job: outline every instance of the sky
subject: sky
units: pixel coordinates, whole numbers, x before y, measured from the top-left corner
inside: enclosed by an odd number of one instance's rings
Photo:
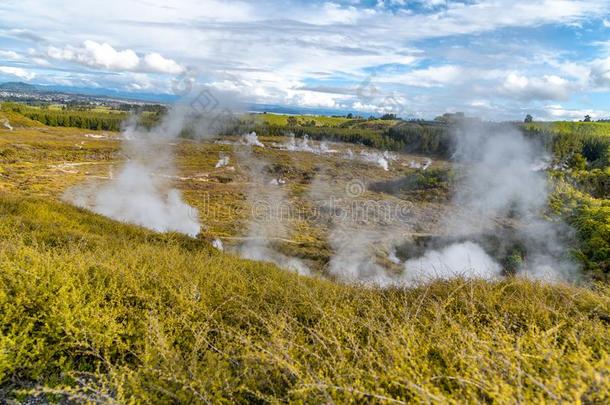
[[[540,120],[578,120],[588,113],[595,119],[610,118],[610,0],[465,0],[307,1],[285,0],[236,1],[206,0],[104,0],[3,0],[0,4],[0,82],[19,81],[36,84],[115,89],[123,91],[181,95],[191,88],[184,83],[206,86],[212,91],[237,93],[243,102],[382,113],[389,112],[410,118],[432,118],[443,113],[461,111],[488,119],[522,119],[527,113]]]

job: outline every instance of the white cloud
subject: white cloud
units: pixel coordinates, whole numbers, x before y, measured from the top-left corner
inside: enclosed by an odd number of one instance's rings
[[[591,67],[591,71],[590,75],[591,79],[593,85],[603,87],[610,87],[610,57],[603,59],[599,59],[592,62]]]
[[[469,105],[476,108],[488,109],[492,108],[492,106],[489,100],[488,100],[477,99],[470,102]]]
[[[64,0],[64,7],[40,7],[41,0],[21,0],[10,4],[8,13],[0,14],[0,34],[25,41],[24,47],[34,47],[37,53],[28,55],[19,49],[13,49],[24,56],[24,63],[34,66],[39,77],[45,77],[40,67],[46,57],[57,67],[48,77],[64,70],[63,80],[84,72],[103,86],[151,90],[169,89],[172,77],[191,65],[201,67],[200,80],[238,91],[249,101],[327,106],[372,105],[371,100],[357,100],[355,95],[339,95],[330,91],[306,92],[306,88],[321,87],[326,84],[352,91],[372,68],[400,65],[433,66],[375,77],[384,95],[399,91],[408,85],[408,100],[421,99],[412,106],[427,117],[448,108],[461,108],[474,100],[493,100],[494,106],[512,108],[537,100],[563,100],[577,91],[589,89],[589,72],[599,84],[608,82],[604,63],[568,62],[569,55],[559,37],[550,50],[547,42],[525,37],[520,28],[536,29],[546,24],[567,26],[590,21],[607,21],[609,0],[497,0],[458,2],[439,0],[387,0],[373,4],[356,0],[307,2],[268,0],[257,2],[238,0],[175,0],[170,6],[164,0],[147,0],[144,8],[140,2],[125,0],[105,0],[104,12],[95,19],[90,19],[90,10],[97,6],[96,0]],[[555,67],[538,57],[544,52],[562,62]],[[424,11],[411,7],[415,2],[428,8]],[[131,77],[128,73],[143,73],[150,77]],[[501,28],[516,28],[508,35]],[[395,6],[412,8],[396,11]],[[415,43],[426,49],[414,49]]]
[[[152,82],[148,76],[148,75],[140,73],[134,73],[128,76],[129,82],[126,87],[131,90],[141,91],[144,90],[148,90],[152,88]]]
[[[563,62],[556,65],[555,66],[565,75],[572,78],[576,79],[577,81],[581,81],[586,82],[588,78],[590,69],[586,64],[577,63],[571,62]]]
[[[21,56],[15,52],[14,51],[10,51],[0,50],[0,57],[1,59],[10,60],[16,61],[21,59]]]
[[[401,38],[418,39],[440,37],[458,34],[473,34],[508,27],[529,27],[555,23],[570,25],[606,12],[608,4],[606,0],[595,1],[573,0],[533,0],[525,1],[503,0],[471,2],[467,4],[460,2],[447,2],[447,8],[442,8],[431,14],[401,15],[391,18],[386,18],[386,26],[391,27],[393,34]]]
[[[528,77],[514,73],[510,73],[505,79],[500,89],[500,91],[507,95],[524,101],[539,100],[564,100],[569,98],[572,88],[572,84],[568,81],[556,75],[545,75],[541,77]]]
[[[603,19],[602,22],[604,27],[609,28],[610,28],[610,20],[607,19]]]
[[[166,58],[160,54],[155,52],[149,53],[141,58],[132,49],[117,50],[107,43],[99,43],[89,40],[85,40],[82,47],[76,47],[68,45],[63,48],[49,47],[46,54],[53,59],[78,63],[86,66],[116,71],[144,71],[158,73],[177,74],[183,72],[183,67],[172,59]]]
[[[31,60],[31,62],[39,66],[49,66],[51,65],[49,61],[43,58],[37,57],[33,57],[29,60]]]
[[[7,74],[19,78],[19,79],[28,81],[33,79],[36,75],[35,73],[27,71],[27,70],[20,68],[16,67],[4,66],[0,66],[0,73]]]
[[[288,103],[311,107],[316,107],[337,108],[341,107],[339,101],[342,97],[335,94],[303,90],[299,90],[295,91],[289,91],[286,100]]]
[[[143,64],[145,68],[149,69],[154,72],[174,74],[179,74],[184,70],[178,63],[171,59],[165,58],[158,53],[148,53],[143,59]]]
[[[112,70],[134,70],[139,64],[140,60],[136,53],[129,49],[121,51],[117,51],[110,45],[106,43],[99,43],[89,40],[85,40],[82,47],[74,47],[69,45],[61,49],[52,46],[48,48],[48,56],[54,59],[76,62],[87,66]]]
[[[323,4],[322,11],[313,22],[315,24],[331,24],[335,23],[352,24],[356,23],[363,15],[364,13],[352,6],[348,7],[341,7],[339,4],[328,2]]]
[[[595,110],[575,109],[565,108],[560,105],[546,105],[543,111],[547,114],[547,118],[551,120],[582,120],[585,115],[590,115],[594,120],[600,118],[607,117],[609,112]]]
[[[440,6],[444,6],[448,4],[447,0],[419,0],[420,3],[426,8],[431,9]]]
[[[448,84],[455,84],[460,80],[463,70],[461,67],[453,65],[446,65],[440,66],[429,67],[425,69],[414,70],[397,75],[387,75],[379,79],[380,82],[389,82],[401,84],[418,87],[431,87],[440,86]]]

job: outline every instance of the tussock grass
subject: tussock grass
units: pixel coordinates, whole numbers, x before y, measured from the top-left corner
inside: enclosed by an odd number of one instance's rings
[[[52,401],[139,403],[354,402],[392,403],[411,402],[445,403],[466,402],[609,402],[610,375],[610,289],[602,285],[587,288],[511,279],[496,283],[462,280],[439,282],[413,289],[381,289],[337,284],[326,280],[300,277],[269,264],[248,261],[214,251],[206,242],[172,234],[160,235],[132,226],[124,225],[60,203],[0,193],[0,385],[6,402],[41,395]]]

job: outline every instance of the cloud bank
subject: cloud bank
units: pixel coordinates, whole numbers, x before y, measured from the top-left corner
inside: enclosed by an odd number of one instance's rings
[[[433,0],[360,2],[356,1],[315,2],[266,0],[256,1],[178,0],[170,6],[159,0],[143,2],[107,0],[104,14],[92,20],[89,11],[98,5],[92,0],[62,1],[52,7],[39,0],[27,0],[0,4],[0,40],[4,42],[2,79],[34,80],[47,84],[71,84],[139,91],[172,92],[171,81],[191,68],[196,70],[194,81],[224,90],[239,91],[249,102],[364,111],[387,111],[388,97],[397,100],[406,116],[429,117],[451,111],[477,112],[488,118],[521,118],[525,109],[537,118],[554,118],[547,104],[560,102],[567,111],[596,110],[604,114],[610,110],[610,103],[596,96],[609,91],[608,59],[610,55],[607,45],[610,2],[575,0],[506,0],[451,2]],[[361,98],[358,89],[369,80],[380,97]]]

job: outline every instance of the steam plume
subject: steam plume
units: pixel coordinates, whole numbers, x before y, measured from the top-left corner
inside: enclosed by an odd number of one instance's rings
[[[473,244],[480,240],[480,235],[500,233],[502,243],[519,245],[524,254],[519,256],[515,271],[523,276],[553,280],[570,280],[576,278],[578,273],[577,265],[566,255],[567,250],[559,235],[570,235],[568,226],[545,217],[549,195],[549,187],[545,172],[532,169],[543,152],[540,146],[525,138],[523,134],[515,128],[507,125],[487,125],[479,123],[469,123],[458,129],[456,136],[456,146],[455,160],[464,164],[465,169],[456,187],[454,204],[459,214],[446,219],[447,234],[464,239],[471,239],[469,243],[456,244],[440,252],[429,251],[422,258],[406,262],[405,271],[412,272],[417,260],[429,264],[431,259],[445,257],[447,266],[459,273],[463,266],[459,257],[469,257],[471,261],[469,275],[489,277],[498,275],[501,266],[497,263],[491,263],[490,258],[480,245]],[[414,271],[425,277],[432,276],[438,267],[428,266],[428,274],[422,265]],[[509,224],[503,229],[499,228],[498,224],[503,221]],[[508,251],[511,246],[499,246],[498,250]]]
[[[248,234],[243,244],[239,247],[238,252],[243,257],[254,260],[268,261],[276,264],[281,267],[291,270],[303,275],[311,274],[308,266],[299,259],[286,256],[275,249],[272,242],[284,240],[289,237],[289,229],[286,223],[288,213],[284,211],[287,207],[285,193],[278,179],[270,179],[265,172],[265,161],[253,156],[250,149],[252,145],[261,146],[253,142],[244,150],[238,151],[240,162],[247,167],[252,175],[251,182],[248,192],[248,201],[251,208],[251,216],[248,226]]]
[[[458,179],[452,208],[444,221],[445,244],[433,245],[419,257],[410,257],[402,264],[396,254],[393,244],[405,237],[400,235],[410,226],[405,222],[393,226],[373,221],[347,224],[343,221],[333,221],[329,235],[329,242],[334,251],[328,267],[330,274],[347,281],[362,281],[382,285],[414,285],[437,278],[468,277],[496,279],[504,275],[507,268],[503,260],[510,256],[514,261],[512,270],[521,276],[549,280],[575,280],[578,276],[578,268],[566,253],[564,235],[571,236],[568,227],[546,215],[549,193],[549,185],[544,171],[532,169],[543,152],[541,146],[534,143],[513,127],[471,123],[460,128],[455,134],[456,150],[454,158],[458,172]],[[320,180],[315,184],[317,196],[331,193],[329,185]],[[391,265],[380,265],[379,251],[387,251],[386,258]],[[491,243],[489,235],[494,235],[499,242]],[[400,270],[392,267],[401,263]]]
[[[181,104],[171,110],[155,128],[148,130],[139,126],[135,117],[128,122],[123,131],[123,152],[130,158],[110,181],[102,185],[90,184],[71,189],[64,195],[67,200],[77,205],[117,220],[142,226],[160,232],[173,231],[195,236],[200,232],[197,210],[184,202],[179,191],[171,187],[167,180],[176,173],[171,142],[177,138],[185,126],[188,110]]]
[[[2,123],[4,127],[11,131],[13,130],[13,128],[10,124],[9,120],[6,118],[4,118],[0,120],[0,123]]]

